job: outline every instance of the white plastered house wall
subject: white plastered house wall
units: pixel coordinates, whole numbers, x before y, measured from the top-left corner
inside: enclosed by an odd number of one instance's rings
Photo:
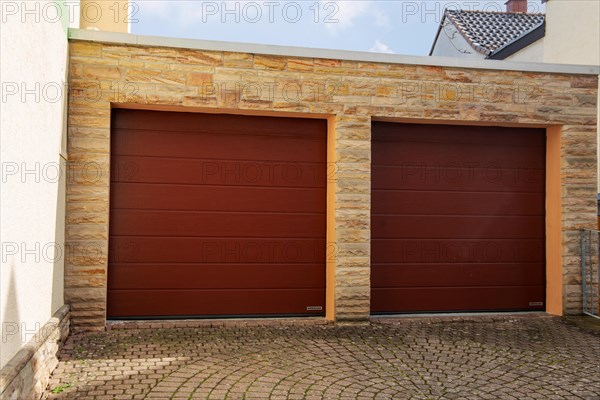
[[[64,19],[56,20],[56,9],[64,13],[64,8],[51,0],[27,4],[1,0],[2,14],[0,62],[2,87],[0,153],[1,167],[0,216],[1,224],[0,233],[2,258],[0,272],[0,318],[2,334],[0,366],[4,366],[16,353],[51,317],[63,304],[65,190],[66,166],[65,104],[68,43]]]
[[[600,1],[594,0],[546,0],[546,33],[544,39],[544,49],[543,62],[561,64],[600,65]]]
[[[67,62],[68,52],[67,27],[76,27],[127,32],[130,28],[125,16],[117,21],[105,8],[117,3],[121,10],[127,11],[128,1],[111,2],[82,0],[78,2],[52,1],[20,2],[0,0],[2,20],[0,27],[0,77],[1,81],[0,144],[0,247],[1,252],[0,283],[0,367],[5,366],[26,343],[34,337],[64,303],[64,260],[68,255],[65,246],[65,182],[70,176],[67,168],[66,137]],[[102,5],[100,15],[90,14]],[[93,18],[88,18],[82,11],[86,9]]]

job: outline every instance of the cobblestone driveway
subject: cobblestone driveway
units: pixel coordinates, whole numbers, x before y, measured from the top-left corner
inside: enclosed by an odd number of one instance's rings
[[[45,397],[76,399],[489,399],[600,399],[600,336],[584,332],[551,316],[529,316],[481,317],[470,319],[444,318],[380,320],[370,325],[348,326],[321,325],[313,322],[297,323],[281,322],[277,325],[261,323],[202,323],[197,327],[173,327],[155,322],[154,329],[114,329],[107,332],[70,337],[61,354],[61,360],[48,389],[65,390],[59,394],[46,393]]]

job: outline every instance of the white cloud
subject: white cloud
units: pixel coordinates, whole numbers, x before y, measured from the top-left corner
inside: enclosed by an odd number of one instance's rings
[[[376,8],[373,8],[373,13],[375,17],[375,22],[377,26],[381,27],[390,28],[390,20],[389,15],[384,12],[383,11]]]
[[[386,44],[380,41],[381,40],[376,40],[374,44],[369,51],[372,52],[380,53],[395,54],[395,52]]]
[[[324,0],[320,0],[321,6],[321,10],[325,17],[321,18],[323,21],[327,15],[332,20],[337,20],[337,22],[333,22],[325,23],[326,27],[333,33],[337,33],[338,31],[353,25],[355,19],[368,13],[373,5],[373,0],[342,0],[336,1]]]

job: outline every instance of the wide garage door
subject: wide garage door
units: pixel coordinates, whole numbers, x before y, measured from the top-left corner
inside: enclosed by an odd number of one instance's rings
[[[541,129],[526,129],[405,124],[373,122],[372,170],[372,313],[472,311],[544,310],[545,292],[545,131]]]
[[[326,121],[318,120],[166,112],[114,109],[112,117],[109,268],[108,273],[108,318],[291,315],[323,315],[325,299],[326,165]]]

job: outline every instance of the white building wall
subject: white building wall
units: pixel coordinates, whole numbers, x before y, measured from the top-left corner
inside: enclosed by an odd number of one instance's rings
[[[446,20],[446,22],[439,34],[438,38],[432,53],[431,56],[453,57],[457,57],[479,59],[484,59],[485,56],[473,49],[463,36],[458,32],[455,26]]]
[[[542,62],[544,55],[544,48],[545,38],[543,38],[513,54],[504,60],[510,61],[525,62]]]
[[[544,62],[553,63],[594,65],[600,65],[600,0],[548,0],[546,13],[547,19],[545,40],[547,44],[544,51]]]
[[[0,307],[1,341],[0,366],[4,366],[15,354],[50,318],[55,311],[63,305],[65,189],[66,169],[65,88],[68,44],[66,30],[68,22],[64,7],[53,1],[19,2],[1,0],[0,5],[3,19],[0,28],[0,76],[1,80],[0,151],[0,222],[1,261],[0,276]],[[60,10],[62,18],[56,19],[56,10]]]

